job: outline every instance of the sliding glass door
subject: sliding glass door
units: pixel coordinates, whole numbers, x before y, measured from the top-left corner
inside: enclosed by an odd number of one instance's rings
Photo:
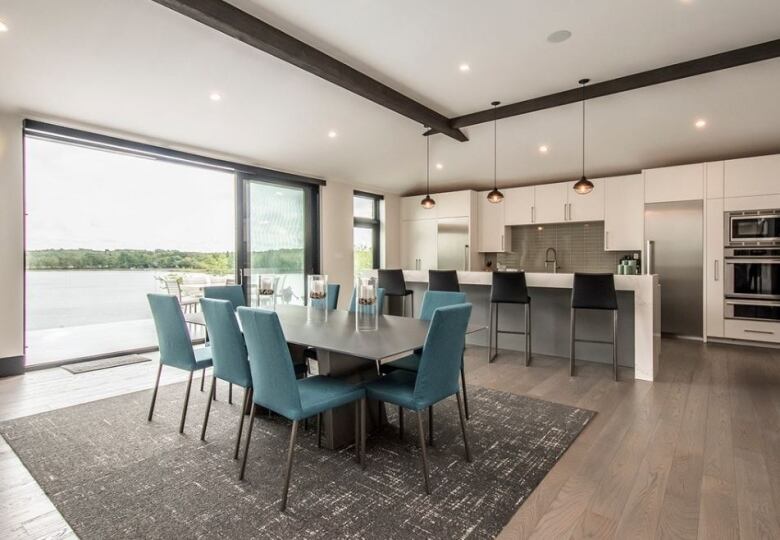
[[[317,228],[318,187],[279,182],[257,177],[241,176],[243,203],[243,225],[241,232],[243,282],[250,305],[257,305],[259,280],[261,275],[274,275],[276,280],[275,291],[277,303],[303,305],[306,297],[306,275],[319,272],[319,243]]]

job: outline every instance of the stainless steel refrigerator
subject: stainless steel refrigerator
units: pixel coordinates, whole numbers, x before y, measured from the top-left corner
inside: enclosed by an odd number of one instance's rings
[[[469,269],[469,223],[468,218],[451,218],[438,220],[437,231],[437,268],[440,270],[459,270],[461,271]]]
[[[665,334],[701,338],[703,334],[703,201],[683,201],[681,202],[655,203],[645,205],[645,239],[650,243],[649,248],[653,253],[645,253],[645,272],[658,274],[661,286],[661,331]]]

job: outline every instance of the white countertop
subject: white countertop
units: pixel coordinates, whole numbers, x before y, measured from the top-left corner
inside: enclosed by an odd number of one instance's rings
[[[526,272],[526,280],[528,287],[567,288],[572,288],[574,273],[546,273]],[[615,275],[615,290],[635,291],[653,283],[654,275]],[[478,285],[491,286],[493,272],[481,271],[458,271],[458,280],[461,285]],[[404,277],[407,282],[414,283],[428,283],[428,271],[404,270]]]

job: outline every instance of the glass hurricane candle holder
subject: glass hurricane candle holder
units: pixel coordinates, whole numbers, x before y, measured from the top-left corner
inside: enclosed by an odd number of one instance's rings
[[[357,331],[374,331],[378,329],[378,315],[377,280],[373,277],[358,277],[355,283],[355,318]]]
[[[272,275],[260,275],[258,283],[258,308],[274,311],[276,306],[276,290],[275,292],[276,277]]]
[[[307,320],[310,322],[323,322],[327,321],[328,308],[328,279],[327,275],[310,275],[308,278],[308,291],[307,314]]]

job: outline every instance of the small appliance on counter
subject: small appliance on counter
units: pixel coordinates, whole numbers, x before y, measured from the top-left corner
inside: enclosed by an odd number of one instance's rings
[[[633,255],[627,255],[622,258],[618,264],[617,270],[617,274],[622,275],[637,275],[641,274],[641,264],[637,253]]]

